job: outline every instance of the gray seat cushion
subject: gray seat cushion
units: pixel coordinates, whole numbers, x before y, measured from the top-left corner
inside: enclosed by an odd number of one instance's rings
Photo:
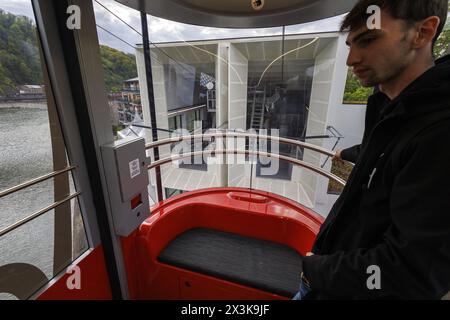
[[[196,228],[183,233],[173,240],[160,254],[158,258],[160,262],[247,286],[290,298],[297,292],[300,280],[302,256],[288,246],[272,242],[206,228]]]

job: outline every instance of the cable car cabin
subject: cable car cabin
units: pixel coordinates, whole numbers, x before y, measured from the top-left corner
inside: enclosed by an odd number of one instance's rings
[[[358,135],[362,129],[341,133],[343,114],[342,100],[346,78],[344,38],[337,32],[299,33],[294,25],[337,16],[350,10],[357,1],[224,1],[120,0],[112,6],[101,1],[54,1],[32,0],[32,4],[46,96],[43,122],[50,124],[48,144],[51,154],[35,163],[49,165],[46,170],[2,187],[0,199],[15,211],[0,222],[0,250],[6,250],[0,261],[0,297],[10,299],[291,299],[298,289],[303,256],[310,250],[325,216],[335,200],[345,181],[331,172],[333,149],[347,135]],[[123,89],[107,94],[101,60],[107,57],[99,45],[99,33],[108,31],[95,16],[94,7],[119,21],[120,7],[140,16],[142,32],[136,30],[141,40],[129,51],[136,56],[137,76],[123,79]],[[232,36],[223,39],[187,41],[181,37],[158,43],[149,42],[157,37],[153,21],[160,18],[182,23],[196,32],[216,30]],[[27,192],[42,192],[50,195],[45,203],[30,207],[32,212],[17,212]],[[77,9],[81,12],[81,29],[76,27]],[[31,132],[24,132],[31,140],[40,136]],[[68,17],[75,21],[69,29]],[[255,38],[253,31],[264,34]]]

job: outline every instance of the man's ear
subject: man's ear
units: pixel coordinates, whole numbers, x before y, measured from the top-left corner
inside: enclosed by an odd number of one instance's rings
[[[432,44],[434,38],[437,33],[438,28],[440,24],[440,18],[437,16],[432,16],[420,22],[416,26],[416,36],[413,42],[413,46],[418,49],[427,46],[428,44]]]

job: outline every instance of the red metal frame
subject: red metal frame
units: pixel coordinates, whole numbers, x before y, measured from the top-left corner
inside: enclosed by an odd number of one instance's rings
[[[276,295],[157,262],[157,257],[169,242],[184,231],[198,227],[210,228],[271,241],[287,245],[304,255],[310,250],[324,218],[311,210],[293,201],[267,192],[237,188],[211,188],[182,194],[161,202],[152,209],[152,215],[143,223],[139,229],[127,238],[122,238],[122,242],[131,298],[138,299],[285,299],[289,298]]]
[[[287,245],[304,255],[309,251],[324,219],[313,211],[293,201],[271,193],[240,188],[212,188],[185,193],[161,202],[151,209],[152,215],[134,232],[130,236],[121,239],[128,279],[130,299],[287,299],[291,297],[284,297],[216,278],[161,263],[156,258],[169,242],[184,231],[197,227],[210,228],[271,241]],[[100,245],[77,264],[80,268],[82,281],[80,290],[68,290],[66,283],[70,274],[66,274],[38,297],[39,300],[56,299],[111,299],[111,294],[103,254],[103,249]]]
[[[73,272],[66,273],[52,285],[36,298],[39,300],[110,300],[112,297],[110,286],[104,259],[103,246],[99,246],[94,249],[78,263],[80,279],[80,288],[69,289],[67,285],[68,278],[72,276]]]

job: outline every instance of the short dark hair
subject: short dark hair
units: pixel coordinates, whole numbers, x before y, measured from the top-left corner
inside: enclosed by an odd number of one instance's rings
[[[365,25],[367,20],[371,15],[371,13],[367,13],[367,8],[372,5],[377,5],[383,10],[387,12],[395,19],[400,19],[405,21],[407,25],[411,25],[417,22],[425,19],[431,16],[438,16],[440,19],[440,24],[432,44],[433,47],[445,25],[448,12],[448,0],[360,0],[345,18],[341,25],[340,31],[343,32],[356,30]]]

